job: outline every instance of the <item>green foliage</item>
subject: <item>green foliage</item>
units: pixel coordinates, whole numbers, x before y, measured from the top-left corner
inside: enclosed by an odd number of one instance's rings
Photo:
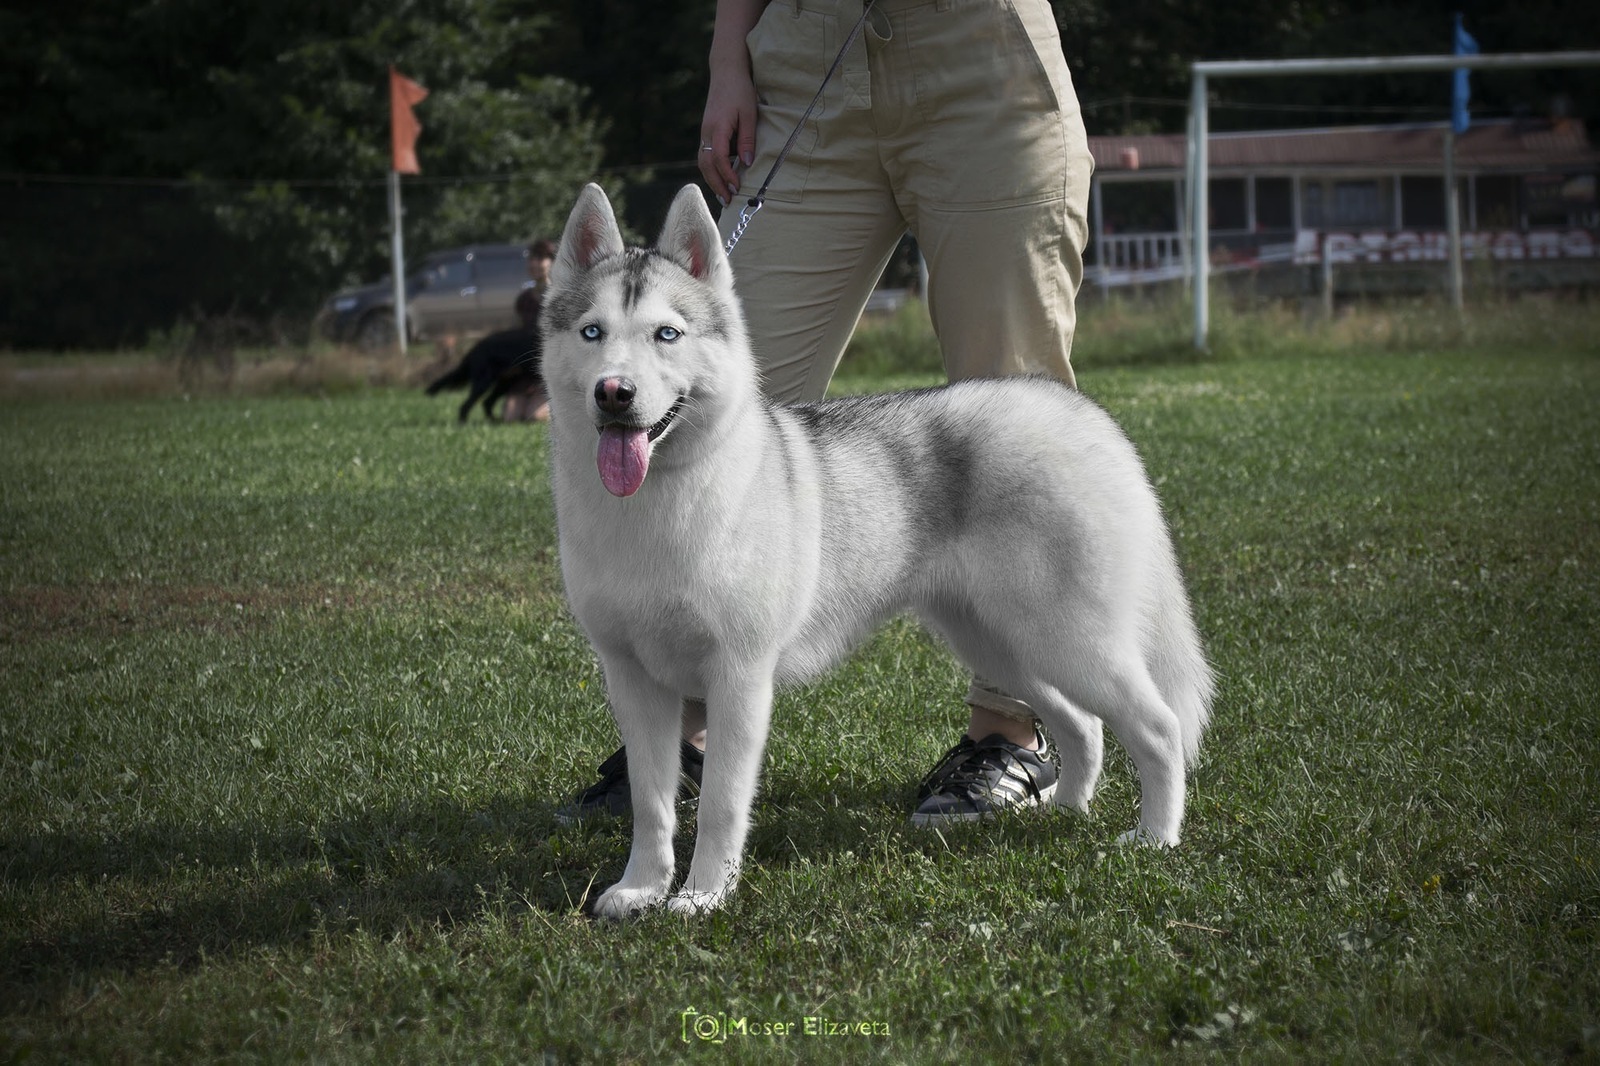
[[[0,124],[0,153],[36,173],[104,174],[123,182],[104,195],[80,190],[56,211],[62,188],[29,186],[15,196],[17,285],[0,343],[106,345],[141,340],[149,330],[168,327],[176,314],[236,313],[306,324],[318,303],[340,284],[379,277],[388,270],[389,64],[430,88],[419,106],[421,178],[404,177],[407,247],[412,254],[471,241],[519,241],[559,231],[576,188],[600,169],[604,122],[589,111],[583,90],[568,80],[530,75],[522,59],[549,29],[548,20],[500,0],[423,0],[400,7],[372,0],[332,5],[305,2],[244,8],[180,0],[136,4],[90,3],[87,11],[41,8],[10,16],[9,79],[32,90],[38,108]],[[61,276],[40,271],[36,247],[46,259],[62,258]],[[61,314],[62,305],[95,307],[93,314]],[[157,185],[181,177],[178,189]]]
[[[269,63],[206,72],[230,116],[253,115],[260,130],[285,129],[286,145],[238,135],[225,167],[206,176],[231,180],[267,171],[298,177],[327,177],[365,185],[381,225],[320,202],[316,193],[276,188],[228,213],[229,230],[244,233],[251,225],[282,225],[297,236],[293,244],[316,255],[319,275],[340,271],[347,280],[370,276],[386,262],[386,200],[375,183],[389,167],[387,68],[390,63],[431,90],[416,112],[424,128],[417,144],[423,175],[403,178],[408,243],[419,250],[475,241],[523,240],[560,231],[575,187],[599,169],[602,123],[585,113],[583,89],[561,79],[529,76],[517,59],[550,29],[547,18],[520,18],[502,0],[435,0],[392,13],[392,5],[372,2],[342,5],[330,16],[338,24],[316,37],[290,30]]]
[[[1600,9],[1554,0],[1532,0],[1520,5],[1339,0],[1286,4],[1270,0],[1250,0],[1222,5],[1196,0],[1139,0],[1115,5],[1099,0],[1051,0],[1090,134],[1177,133],[1184,130],[1192,61],[1205,60],[1449,54],[1453,46],[1451,12],[1458,10],[1486,53],[1543,52],[1593,48],[1600,39]],[[1229,78],[1212,86],[1212,131],[1442,120],[1449,114],[1449,81],[1436,75]],[[1473,75],[1473,112],[1478,115],[1544,114],[1559,95],[1585,117],[1600,114],[1600,88],[1592,78],[1570,71],[1480,72]]]

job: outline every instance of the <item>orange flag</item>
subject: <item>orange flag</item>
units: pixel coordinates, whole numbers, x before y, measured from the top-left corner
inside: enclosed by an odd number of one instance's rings
[[[415,151],[415,146],[421,127],[412,110],[412,106],[427,98],[428,90],[404,76],[390,66],[390,85],[393,170],[398,173],[419,174],[420,170]]]

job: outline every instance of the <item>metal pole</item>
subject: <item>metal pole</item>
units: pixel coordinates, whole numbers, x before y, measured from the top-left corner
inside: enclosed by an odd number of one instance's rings
[[[1460,68],[1475,70],[1490,69],[1544,69],[1566,67],[1600,66],[1600,51],[1569,51],[1565,52],[1344,58],[1283,60],[1197,61],[1191,66],[1195,74],[1216,77],[1284,76],[1312,74],[1366,74],[1408,72],[1450,71]]]
[[[1334,316],[1335,302],[1334,275],[1330,241],[1327,234],[1323,234],[1321,262],[1321,298],[1324,321],[1332,322]]]
[[[1459,315],[1464,309],[1462,246],[1460,204],[1455,169],[1455,136],[1452,130],[1447,129],[1444,133],[1444,178],[1446,185],[1446,216],[1448,240],[1448,272],[1451,306]]]
[[[1193,289],[1193,257],[1191,220],[1193,216],[1193,202],[1195,152],[1194,148],[1195,118],[1192,107],[1186,121],[1185,138],[1185,167],[1183,181],[1182,213],[1179,222],[1179,253],[1181,258],[1183,287]]]
[[[1209,325],[1209,289],[1208,172],[1208,131],[1207,78],[1196,63],[1192,89],[1191,108],[1194,153],[1192,201],[1194,205],[1192,213],[1193,257],[1194,347],[1200,350],[1206,350]]]
[[[408,342],[406,324],[405,280],[402,229],[402,215],[400,191],[400,176],[398,171],[391,170],[389,184],[392,233],[392,261],[393,299],[397,342],[402,355],[407,354]]]

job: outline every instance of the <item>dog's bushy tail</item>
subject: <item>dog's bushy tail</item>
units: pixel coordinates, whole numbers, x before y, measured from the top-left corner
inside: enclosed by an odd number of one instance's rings
[[[1151,632],[1150,661],[1151,672],[1163,698],[1179,718],[1185,761],[1190,764],[1195,761],[1203,734],[1208,724],[1215,691],[1215,677],[1205,657],[1179,567],[1174,556],[1161,568]]]

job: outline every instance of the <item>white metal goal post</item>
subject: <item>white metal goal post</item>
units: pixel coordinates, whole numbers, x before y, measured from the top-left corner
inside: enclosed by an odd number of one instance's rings
[[[1198,61],[1192,64],[1192,85],[1187,144],[1187,170],[1190,186],[1190,235],[1193,251],[1194,344],[1197,349],[1206,349],[1209,326],[1209,120],[1208,83],[1213,79],[1247,77],[1369,74],[1494,69],[1520,69],[1600,66],[1600,51],[1570,51],[1566,52],[1383,57],[1277,60]]]

